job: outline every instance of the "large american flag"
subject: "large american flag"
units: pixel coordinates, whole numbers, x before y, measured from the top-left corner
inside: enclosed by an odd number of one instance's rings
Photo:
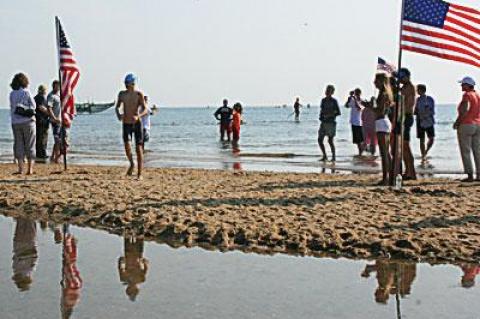
[[[405,0],[403,24],[401,42],[401,47],[406,50],[429,55],[444,59],[465,63],[478,67],[480,67],[480,11],[475,9],[450,3],[440,0]]]
[[[76,114],[74,98],[73,92],[78,82],[80,75],[80,71],[78,67],[71,48],[68,42],[64,31],[58,18],[57,19],[58,45],[61,88],[62,114],[62,122],[65,127],[70,127],[74,116]]]

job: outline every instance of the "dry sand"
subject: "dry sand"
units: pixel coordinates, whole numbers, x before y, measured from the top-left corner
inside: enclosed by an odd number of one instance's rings
[[[149,239],[177,246],[196,246],[224,250],[236,249],[266,253],[285,253],[318,256],[322,255],[366,258],[387,257],[438,262],[480,262],[480,183],[465,185],[446,179],[434,179],[411,182],[401,191],[374,186],[378,176],[275,173],[250,173],[235,174],[229,171],[186,169],[147,169],[143,182],[124,176],[126,169],[118,167],[73,166],[66,172],[61,172],[59,166],[37,165],[35,176],[13,176],[14,165],[0,165],[0,213],[10,216],[28,216],[36,219],[63,222],[103,229],[121,235],[126,228],[132,228]]]

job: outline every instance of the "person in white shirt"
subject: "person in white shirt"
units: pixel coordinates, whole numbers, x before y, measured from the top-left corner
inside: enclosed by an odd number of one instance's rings
[[[357,145],[359,154],[360,157],[362,155],[365,148],[364,141],[363,131],[362,126],[362,114],[364,107],[361,100],[361,91],[358,87],[354,92],[354,94],[350,96],[345,106],[350,109],[350,120],[352,131],[353,139],[353,143]]]
[[[148,96],[144,96],[145,106],[147,110],[147,113],[141,118],[143,131],[143,141],[144,143],[143,145],[144,147],[145,143],[149,141],[150,137],[151,122],[150,119],[151,113],[152,113],[150,108],[148,104]]]

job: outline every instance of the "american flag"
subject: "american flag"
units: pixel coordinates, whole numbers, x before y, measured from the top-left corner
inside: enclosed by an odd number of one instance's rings
[[[396,66],[392,64],[387,62],[387,61],[380,57],[378,57],[377,70],[386,72],[387,74],[391,74],[395,72],[396,70]]]
[[[404,16],[401,40],[401,45],[402,49],[445,59],[469,64],[475,66],[480,67],[480,11],[475,9],[450,3],[440,0],[405,0],[404,9]]]
[[[58,47],[61,88],[62,112],[62,122],[65,127],[70,127],[74,116],[76,114],[74,98],[73,92],[78,82],[80,75],[80,71],[78,67],[72,51],[60,22],[60,21],[57,17]]]

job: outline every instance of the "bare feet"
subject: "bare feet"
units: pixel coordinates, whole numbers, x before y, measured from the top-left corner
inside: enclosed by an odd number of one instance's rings
[[[131,165],[127,171],[126,175],[128,176],[132,176],[133,174],[134,169],[134,165]]]
[[[137,177],[137,181],[142,181],[143,180],[143,176],[142,175],[138,175]]]
[[[327,156],[323,156],[320,160],[321,161],[326,162],[328,160]]]
[[[14,172],[13,175],[21,175],[24,173],[21,171],[16,171],[18,172]]]

